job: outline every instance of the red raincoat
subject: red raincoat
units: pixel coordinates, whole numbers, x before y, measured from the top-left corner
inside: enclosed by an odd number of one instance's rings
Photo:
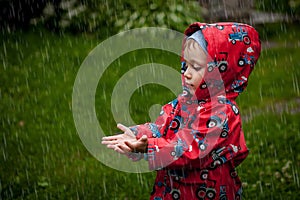
[[[235,169],[246,157],[248,153],[242,129],[241,119],[235,99],[247,86],[249,76],[260,54],[261,47],[258,33],[249,25],[237,23],[229,23],[207,24],[198,22],[189,26],[185,33],[187,37],[200,29],[206,41],[208,54],[207,67],[204,78],[194,97],[190,95],[182,77],[184,91],[179,97],[163,107],[161,112],[155,123],[148,123],[132,127],[131,128],[138,139],[143,135],[148,135],[148,151],[146,155],[150,169],[157,170],[157,175],[150,199],[231,199],[241,199],[242,189],[240,180]],[[184,59],[182,57],[182,71],[185,67]],[[182,42],[185,43],[186,38]]]

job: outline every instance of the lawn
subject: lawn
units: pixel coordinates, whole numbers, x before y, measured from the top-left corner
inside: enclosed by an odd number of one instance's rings
[[[39,28],[34,28],[27,31],[18,31],[13,33],[1,32],[0,57],[0,100],[0,199],[147,199],[151,190],[155,173],[132,174],[118,171],[104,165],[92,156],[83,145],[76,131],[72,114],[72,96],[73,86],[79,67],[91,50],[103,40],[91,35],[55,34]],[[300,124],[299,86],[300,78],[299,47],[300,41],[297,37],[300,33],[299,27],[285,25],[282,29],[278,30],[271,26],[260,27],[263,40],[273,44],[272,48],[265,48],[249,82],[246,92],[240,96],[238,101],[244,121],[243,126],[250,154],[238,169],[243,182],[245,199],[297,199],[300,194],[299,172],[300,168]],[[95,109],[100,124],[108,134],[116,132],[116,124],[110,111],[112,90],[120,77],[132,67],[153,61],[180,69],[179,56],[158,50],[147,49],[127,53],[113,62],[100,80],[97,88]],[[137,89],[130,100],[130,112],[135,122],[140,123],[150,120],[148,112],[152,104],[163,104],[176,97],[166,88],[152,83]]]

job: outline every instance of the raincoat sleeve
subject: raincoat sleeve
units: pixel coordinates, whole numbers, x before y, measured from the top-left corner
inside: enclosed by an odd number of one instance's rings
[[[195,121],[189,128],[185,128],[179,129],[177,133],[171,136],[156,138],[153,137],[148,139],[148,148],[147,157],[150,169],[155,170],[165,168],[214,168],[227,162],[231,162],[232,166],[236,167],[240,162],[246,158],[248,152],[241,127],[241,123],[240,116],[233,113],[228,108],[229,112],[225,114],[221,112],[214,115],[206,115],[205,113],[199,116],[199,121]]]
[[[153,138],[159,138],[164,137],[170,123],[171,122],[172,114],[173,113],[175,112],[178,101],[176,99],[162,107],[159,117],[156,119],[155,123],[147,123],[140,125],[133,126],[129,127],[134,134],[135,134],[137,139],[140,139],[143,135],[147,135],[148,139]],[[146,153],[143,155],[139,153],[131,153],[126,156],[133,161],[138,161],[142,159],[143,158],[148,159],[148,154]]]
[[[156,119],[155,123],[146,123],[142,125],[131,126],[130,128],[133,133],[135,134],[137,139],[141,138],[144,134],[145,135],[149,138],[160,138],[164,136],[172,119],[172,113],[174,113],[177,105],[177,101],[173,99],[173,101],[163,106],[160,113],[159,117]]]

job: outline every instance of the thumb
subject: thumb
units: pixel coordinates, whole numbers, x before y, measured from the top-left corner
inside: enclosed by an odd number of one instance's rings
[[[136,147],[134,146],[136,145],[132,145],[134,144],[128,141],[123,142],[134,152]]]
[[[139,140],[144,143],[147,142],[148,138],[146,135],[142,135],[142,136]]]

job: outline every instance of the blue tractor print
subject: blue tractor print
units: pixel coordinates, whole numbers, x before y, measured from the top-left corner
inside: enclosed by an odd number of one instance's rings
[[[206,142],[206,138],[202,136],[200,132],[192,130],[191,134],[193,134],[193,136],[194,140],[198,143],[198,147],[201,151],[205,151],[207,148],[208,144],[206,143],[204,142]]]
[[[255,63],[255,58],[254,56],[250,56],[247,54],[243,54],[245,55],[241,55],[238,61],[238,66],[242,67],[246,64],[251,65],[249,66],[253,67]]]
[[[215,115],[211,116],[209,120],[208,119],[206,126],[207,124],[207,128],[220,127],[222,126],[222,119],[219,117]]]
[[[205,89],[209,87],[212,88],[217,88],[218,90],[222,90],[220,89],[224,88],[224,82],[222,80],[212,79],[208,79],[210,80],[206,80],[204,83],[203,82],[200,86],[201,89]]]
[[[154,138],[158,138],[162,137],[162,135],[155,124],[150,123],[148,124],[150,131],[151,129],[152,135]]]
[[[211,163],[210,167],[211,169],[215,169],[218,166],[224,164],[227,160],[228,159],[224,156],[221,156],[221,154],[224,150],[225,149],[227,148],[225,147],[221,147],[223,148],[220,148],[216,150],[212,151],[212,153],[211,154],[214,161]]]
[[[228,123],[228,119],[225,113],[221,112],[220,114],[224,116],[225,118],[225,120],[222,120],[219,116],[215,115],[211,116],[209,120],[208,119],[206,126],[207,124],[207,128],[220,127],[218,128],[222,129],[220,136],[222,138],[226,138],[228,136],[229,128]]]
[[[178,184],[178,188],[175,188],[173,187],[172,189],[169,185],[168,187],[167,181],[167,177],[165,175],[164,180],[164,182],[158,182],[157,185],[159,187],[163,187],[164,185],[165,189],[163,193],[163,195],[167,194],[167,193],[171,194],[173,199],[176,200],[180,199],[180,193],[179,189],[177,189],[179,188],[179,184]]]
[[[236,80],[232,83],[231,88],[232,89],[234,90],[232,91],[239,93],[243,92],[244,88],[244,84],[247,80],[248,79],[244,76],[242,76],[240,80]]]
[[[236,44],[236,41],[241,41],[245,43],[247,45],[249,45],[251,42],[250,37],[249,39],[248,33],[245,28],[244,26],[240,26],[239,24],[234,24],[232,27],[233,33],[229,34],[229,42],[233,43],[231,44]]]
[[[228,123],[228,119],[227,117],[223,123],[222,131],[220,137],[222,138],[226,138],[228,136],[229,128]]]
[[[188,151],[188,146],[183,140],[179,138],[176,143],[174,147],[174,151],[171,151],[171,156],[173,156],[175,160],[179,158],[187,149]]]
[[[195,139],[198,144],[198,146],[201,151],[205,151],[207,148],[208,144],[206,142],[205,144],[206,140],[205,138],[201,140],[197,139]]]
[[[238,115],[239,114],[239,110],[237,106],[230,101],[230,100],[223,96],[218,96],[218,102],[222,104],[226,104],[230,105],[235,115]]]
[[[227,200],[226,190],[226,186],[225,185],[221,185],[220,188],[220,192],[219,199],[222,200]]]
[[[228,159],[230,160],[234,155],[236,153],[240,150],[240,147],[236,146],[232,144],[231,144],[226,147],[225,146],[211,152],[211,155],[214,161],[211,163],[210,167],[211,169],[215,169],[216,167],[225,163]],[[224,149],[226,153],[226,154],[223,153]]]
[[[225,72],[227,70],[228,62],[227,63],[228,53],[226,52],[219,52],[220,55],[217,60],[215,57],[214,61],[208,62],[207,64],[207,68],[208,72],[211,72],[215,69],[213,68],[218,68],[220,73]]]

